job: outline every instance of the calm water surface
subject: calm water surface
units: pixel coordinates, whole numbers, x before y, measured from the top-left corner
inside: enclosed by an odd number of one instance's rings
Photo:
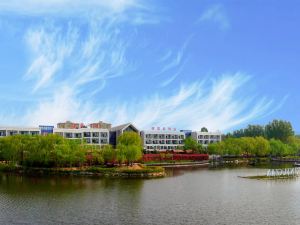
[[[300,224],[300,179],[273,181],[263,181],[243,179],[237,176],[256,175],[266,172],[264,169],[222,169],[214,170],[203,168],[202,169],[176,170],[169,171],[173,176],[161,179],[138,180],[134,179],[107,179],[76,177],[55,177],[37,178],[0,174],[0,224],[123,224],[253,224]]]

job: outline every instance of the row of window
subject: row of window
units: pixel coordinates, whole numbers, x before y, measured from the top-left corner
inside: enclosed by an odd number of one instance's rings
[[[218,142],[218,140],[199,140],[198,143],[201,144],[208,145],[209,144]]]
[[[155,140],[146,140],[146,144],[181,144],[184,142],[181,140],[171,140],[173,141],[169,140],[165,141],[166,140],[159,140],[161,141]]]
[[[219,135],[198,135],[198,139],[219,139],[222,137]]]
[[[55,133],[66,138],[82,138],[82,137],[86,138],[95,137],[108,138],[108,133],[104,132],[91,132],[75,133],[67,133],[57,132]]]
[[[12,130],[14,131],[7,130],[9,131],[2,131],[4,130],[0,131],[0,137],[11,136],[19,134],[24,135],[38,135],[41,133],[38,131],[20,131]]]
[[[100,140],[97,138],[85,138],[86,143],[91,144],[108,144],[108,140],[106,139],[100,139]]]
[[[145,137],[151,139],[149,138],[158,139],[184,139],[184,135],[167,135],[159,134],[161,135],[155,134],[146,134]]]
[[[177,148],[177,146],[147,146],[146,149],[149,150],[176,150]]]

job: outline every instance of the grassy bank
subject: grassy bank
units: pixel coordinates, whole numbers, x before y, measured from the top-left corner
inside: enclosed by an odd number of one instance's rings
[[[23,174],[30,175],[70,175],[87,176],[120,177],[152,178],[153,177],[165,177],[165,171],[162,167],[154,166],[146,166],[139,164],[132,166],[108,167],[102,166],[82,167],[60,168],[45,168],[27,167],[17,166],[9,164],[0,163],[0,171],[3,172]]]

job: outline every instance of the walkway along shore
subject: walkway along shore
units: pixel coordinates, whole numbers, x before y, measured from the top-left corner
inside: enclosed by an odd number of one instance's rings
[[[208,166],[210,164],[208,160],[204,160],[206,161],[191,162],[179,163],[155,163],[147,164],[147,166],[158,166],[166,168],[173,168],[177,167],[175,168],[188,167],[199,167]]]

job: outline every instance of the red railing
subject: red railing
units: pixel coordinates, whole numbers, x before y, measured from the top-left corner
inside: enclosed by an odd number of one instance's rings
[[[209,155],[207,154],[144,154],[143,156],[143,160],[144,162],[153,161],[163,161],[176,160],[174,161],[183,160],[189,160],[198,161],[207,160],[209,159]]]

